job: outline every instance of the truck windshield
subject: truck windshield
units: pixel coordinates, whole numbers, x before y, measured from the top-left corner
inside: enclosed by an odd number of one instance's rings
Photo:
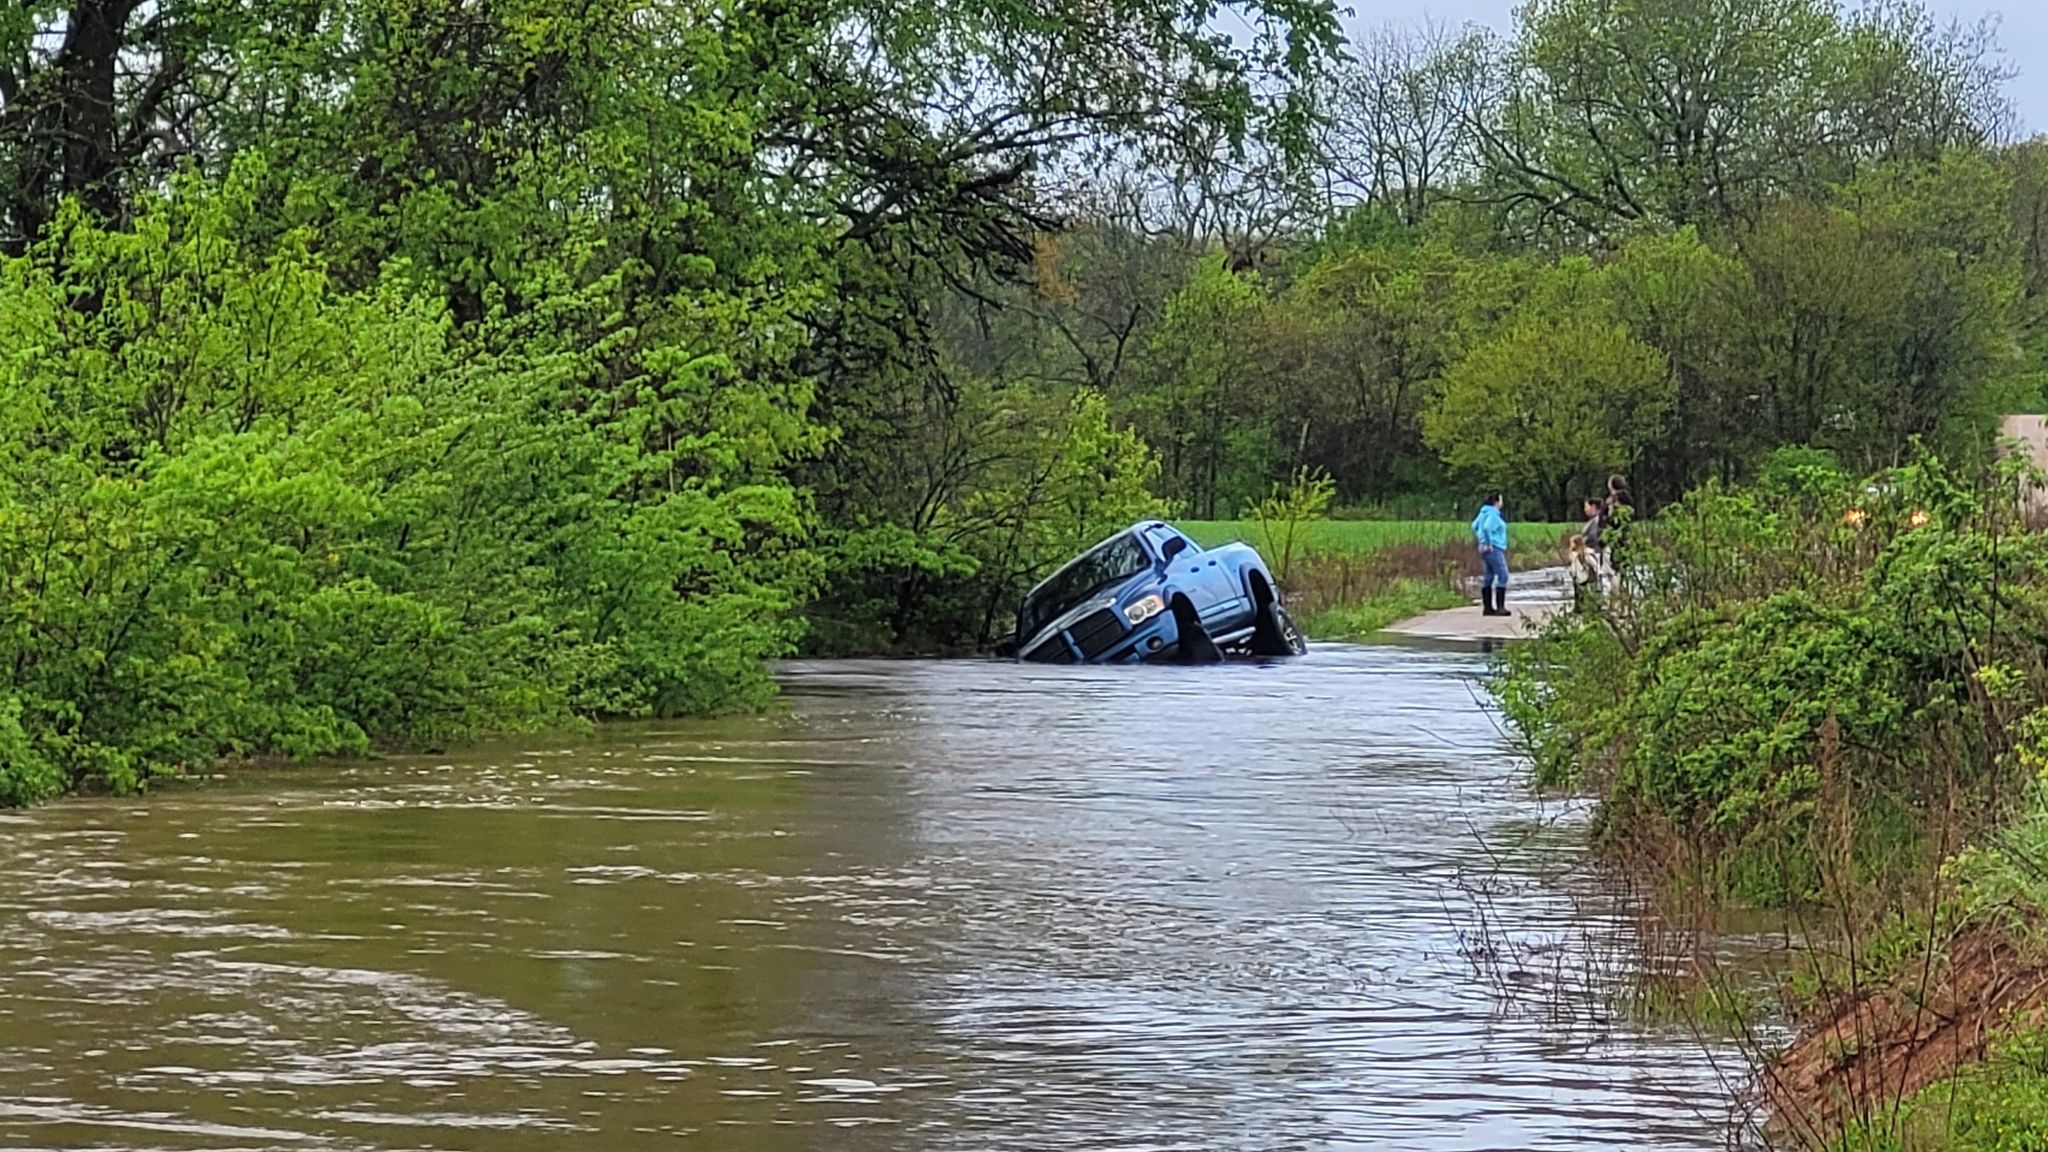
[[[1150,560],[1134,536],[1126,533],[1103,543],[1060,570],[1028,595],[1018,611],[1018,641],[1027,641],[1046,625],[1092,594],[1112,584],[1118,583],[1149,568]]]

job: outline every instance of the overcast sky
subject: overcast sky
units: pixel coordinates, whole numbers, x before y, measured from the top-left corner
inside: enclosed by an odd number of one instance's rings
[[[1959,18],[1972,25],[1988,16],[1998,19],[2000,44],[2006,59],[2021,72],[2010,88],[2027,134],[2048,133],[2048,0],[1926,0],[1929,8],[1941,18]],[[1348,0],[1354,12],[1348,23],[1355,30],[1389,24],[1410,25],[1432,20],[1449,25],[1479,23],[1505,31],[1510,27],[1516,0]]]

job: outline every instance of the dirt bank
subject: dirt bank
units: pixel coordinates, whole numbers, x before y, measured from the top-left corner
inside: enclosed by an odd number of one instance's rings
[[[1766,1083],[1779,1132],[1796,1141],[1817,1147],[1846,1123],[1885,1117],[1916,1092],[1983,1058],[1998,1033],[2048,1021],[2048,966],[1998,933],[1980,929],[1959,937],[1932,962],[1912,969],[1889,986],[1847,996],[1832,1013],[1822,1016],[1771,1068]]]

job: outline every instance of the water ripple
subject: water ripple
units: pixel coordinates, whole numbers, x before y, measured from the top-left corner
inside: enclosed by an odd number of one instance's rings
[[[107,1148],[458,1149],[657,1148],[689,1137],[721,1148],[936,1152],[957,1149],[1556,1149],[1721,1148],[1724,1054],[1617,1020],[1603,999],[1631,922],[1568,872],[1583,807],[1531,801],[1476,683],[1480,661],[1450,652],[1327,647],[1298,662],[1205,669],[1050,669],[985,662],[791,664],[785,716],[608,728],[585,740],[531,740],[449,756],[243,774],[134,803],[87,800],[0,820],[0,1143]],[[1500,999],[1467,954],[1494,943],[1581,977],[1532,1013]],[[1474,942],[1481,912],[1496,940]]]

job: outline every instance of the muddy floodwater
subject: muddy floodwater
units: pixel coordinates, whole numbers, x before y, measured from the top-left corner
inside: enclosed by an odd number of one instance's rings
[[[1727,1063],[1686,1035],[1613,1020],[1589,985],[1626,929],[1573,868],[1572,816],[1533,800],[1475,685],[1482,658],[1450,651],[1327,646],[1294,663],[1189,669],[1053,669],[992,663],[832,663],[789,667],[786,716],[627,728],[368,764],[249,773],[136,801],[85,800],[0,817],[0,1147],[127,1149],[818,1149],[1670,1149],[1723,1147]],[[1475,944],[1513,960],[1474,965]]]

